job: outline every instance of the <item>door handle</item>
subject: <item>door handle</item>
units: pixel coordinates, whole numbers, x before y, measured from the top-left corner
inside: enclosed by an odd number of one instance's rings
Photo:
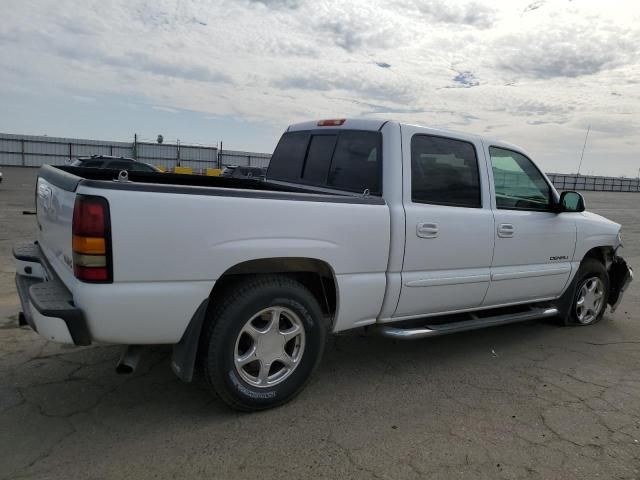
[[[439,233],[439,229],[438,224],[434,223],[418,223],[416,231],[417,236],[421,238],[436,238]]]
[[[513,225],[511,224],[503,223],[498,226],[498,236],[502,238],[510,238],[514,236],[514,232],[515,230]]]

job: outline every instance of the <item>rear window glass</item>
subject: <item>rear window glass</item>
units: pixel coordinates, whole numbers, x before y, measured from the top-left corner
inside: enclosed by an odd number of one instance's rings
[[[305,132],[295,132],[291,133],[285,133],[281,138],[270,161],[266,177],[280,180],[297,182],[300,176],[309,138],[309,134]]]
[[[329,176],[328,185],[333,187],[360,192],[368,188],[371,194],[380,192],[379,180],[380,176],[380,164],[379,159],[380,151],[379,132],[343,132],[339,137],[331,165]]]
[[[267,173],[267,178],[355,192],[360,193],[368,189],[370,194],[381,194],[381,134],[377,132],[348,130],[340,131],[333,130],[320,133],[314,131],[284,133],[271,159]]]
[[[327,175],[328,167],[331,161],[336,140],[336,135],[315,135],[311,137],[302,177],[306,181],[313,184],[325,184]]]

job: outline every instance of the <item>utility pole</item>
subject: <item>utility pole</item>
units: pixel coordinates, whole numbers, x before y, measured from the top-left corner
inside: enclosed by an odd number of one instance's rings
[[[585,150],[590,129],[590,125],[589,124],[587,131],[580,159],[580,161],[577,175],[579,176],[580,174],[581,167]]]

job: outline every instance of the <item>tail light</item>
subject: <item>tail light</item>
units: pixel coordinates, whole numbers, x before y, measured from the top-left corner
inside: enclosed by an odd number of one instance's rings
[[[77,195],[75,202],[73,214],[72,230],[73,236],[72,241],[74,273],[77,278],[83,281],[98,283],[109,283],[113,281],[109,208],[106,199],[96,196]]]

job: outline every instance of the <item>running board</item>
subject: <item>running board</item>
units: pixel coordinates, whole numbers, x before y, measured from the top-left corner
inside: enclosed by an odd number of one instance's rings
[[[376,330],[380,335],[391,338],[406,340],[417,339],[448,334],[513,323],[556,316],[559,312],[557,308],[532,308],[531,310],[520,313],[513,313],[481,318],[475,314],[471,314],[472,319],[440,324],[429,324],[419,327],[404,328],[388,325],[379,325]]]

